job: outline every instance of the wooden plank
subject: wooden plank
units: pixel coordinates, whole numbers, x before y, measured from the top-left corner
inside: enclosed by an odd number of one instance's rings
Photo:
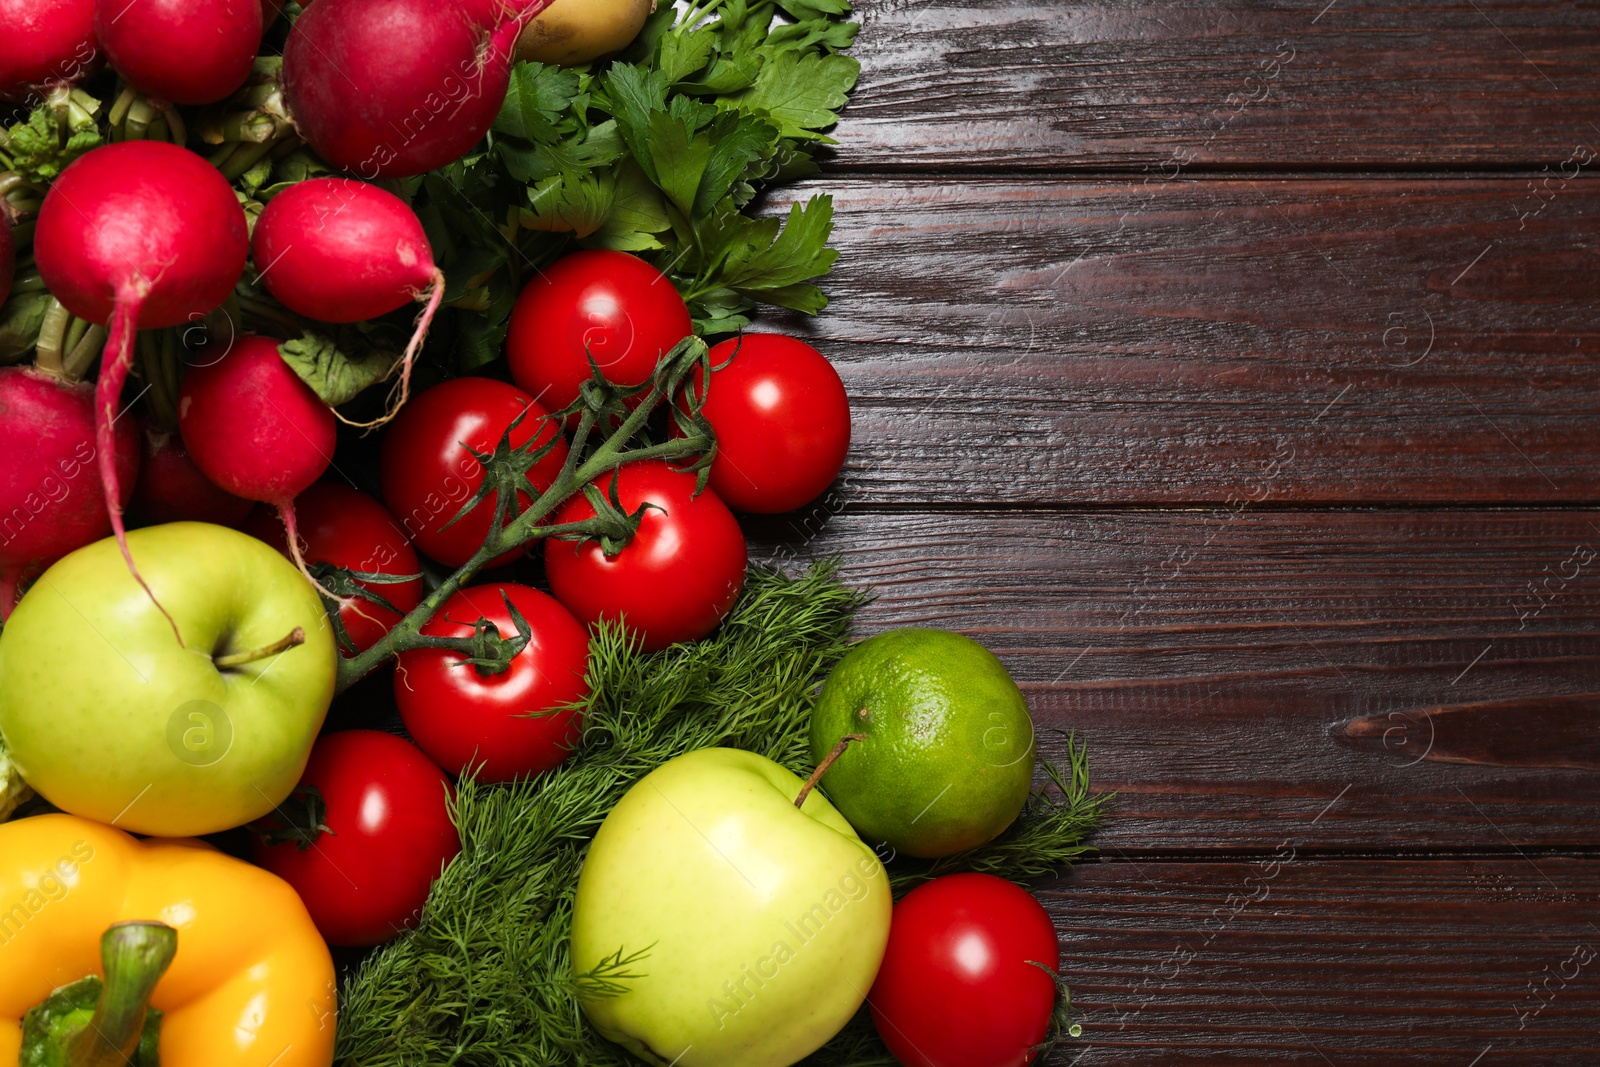
[[[1556,169],[1578,147],[1600,147],[1600,68],[1600,12],[1592,5],[1543,0],[1267,0],[1263,2],[995,0],[979,4],[946,0],[859,0],[865,27],[855,52],[864,64],[861,86],[837,133],[839,165],[860,167],[953,165],[961,168],[1116,167],[1152,173],[1185,169],[1349,166],[1441,168],[1520,165]]]
[[[799,189],[835,195],[842,260],[827,286],[834,304],[815,320],[766,316],[761,327],[807,332],[839,366],[856,406],[855,436],[844,496],[862,502],[1063,503],[1591,502],[1600,499],[1600,288],[1600,182],[1577,181],[1534,201],[1521,181],[1208,180],[1171,183],[835,179]]]
[[[1262,861],[1250,863],[1106,863],[1079,867],[1044,893],[1063,940],[1063,968],[1087,1025],[1081,1059],[1062,1058],[1085,1067],[1162,1067],[1192,1063],[1260,1063],[1350,1067],[1592,1067],[1600,1053],[1600,861],[1576,859],[1328,862],[1303,857],[1290,840]]]
[[[1097,784],[1120,795],[1102,844],[1113,850],[1263,849],[1291,836],[1303,846],[1364,851],[1591,847],[1600,837],[1600,775],[1570,766],[1575,730],[1600,725],[1600,513],[1592,511],[1276,512],[1212,510],[1117,513],[856,511],[750,524],[756,557],[782,562],[838,554],[848,581],[872,586],[878,597],[861,618],[864,632],[914,624],[970,633],[999,654],[1029,696],[1046,752],[1060,758],[1063,730],[1076,731],[1088,741]],[[1496,703],[1511,723],[1480,707],[1475,730],[1427,729],[1431,709]],[[1351,745],[1343,724],[1376,716],[1390,723],[1376,744]]]

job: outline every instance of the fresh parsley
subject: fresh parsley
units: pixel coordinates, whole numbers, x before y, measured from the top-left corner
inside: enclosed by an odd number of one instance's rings
[[[448,318],[433,349],[441,372],[459,374],[498,356],[514,295],[526,277],[575,247],[613,249],[645,256],[671,277],[686,299],[700,334],[714,335],[742,329],[759,303],[816,313],[827,304],[815,281],[831,269],[832,202],[820,195],[782,219],[745,214],[759,190],[815,172],[814,152],[824,144],[859,75],[859,62],[844,54],[858,32],[847,0],[711,0],[684,13],[664,4],[628,51],[610,61],[570,70],[526,62],[516,66],[504,107],[484,150],[415,184],[415,200],[450,282]]]

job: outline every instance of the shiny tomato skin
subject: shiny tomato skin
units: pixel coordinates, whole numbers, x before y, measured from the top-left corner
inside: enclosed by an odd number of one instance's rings
[[[325,826],[333,833],[318,835],[312,848],[301,850],[292,841],[269,846],[258,838],[254,845],[255,862],[290,883],[300,895],[320,932],[333,945],[361,948],[386,942],[416,921],[434,880],[461,847],[446,806],[454,791],[447,777],[420,749],[400,737],[368,729],[327,734],[316,743],[300,784],[317,787],[326,804]],[[280,810],[295,809],[298,800],[292,796]]]
[[[710,487],[735,511],[776,514],[792,511],[813,501],[827,489],[843,466],[850,444],[850,408],[845,389],[835,369],[821,353],[801,340],[781,335],[747,334],[712,347],[709,360],[715,369],[702,411],[717,435],[718,453],[711,470]]]
[[[647,502],[655,506],[644,512],[636,536],[614,557],[607,557],[598,542],[575,543],[551,538],[545,542],[546,573],[554,595],[582,622],[592,624],[603,618],[624,618],[629,628],[642,636],[644,650],[653,651],[708,635],[732,607],[742,587],[747,563],[747,547],[735,517],[710,489],[694,496],[696,477],[672,469],[665,461],[647,460],[622,466],[617,479],[618,500],[629,515]],[[593,518],[594,509],[581,493],[564,504],[552,521],[558,525]],[[595,483],[609,495],[610,476]]]
[[[480,616],[495,624],[503,638],[515,635],[517,629],[502,597],[508,597],[527,622],[533,638],[502,673],[488,675],[462,663],[464,656],[443,649],[420,649],[400,655],[394,679],[395,698],[408,732],[418,745],[448,771],[457,775],[471,765],[480,781],[500,782],[549,770],[570,756],[581,734],[582,715],[573,711],[534,716],[587,696],[588,631],[550,595],[525,585],[498,583],[467,588],[451,597],[421,631],[428,636],[470,637]]]
[[[453,568],[461,566],[479,549],[489,531],[496,499],[491,493],[458,523],[445,527],[483,483],[483,466],[464,445],[486,454],[494,451],[506,429],[524,410],[528,413],[509,438],[514,446],[536,439],[541,445],[560,432],[545,416],[547,409],[520,388],[488,378],[464,377],[443,382],[412,398],[389,427],[380,452],[380,483],[384,501],[423,554]],[[535,489],[541,492],[556,480],[568,451],[564,440],[527,473]],[[491,561],[491,567],[510,562],[519,552],[515,549]],[[519,493],[519,512],[531,504],[534,495]]]
[[[577,398],[581,383],[591,378],[590,356],[612,383],[631,386],[648,381],[661,355],[690,335],[693,327],[686,305],[671,281],[644,260],[620,251],[586,250],[561,258],[530,281],[519,296],[511,314],[507,340],[507,353],[513,379],[551,411],[563,409]]]
[[[916,888],[896,904],[884,960],[868,999],[878,1032],[894,1056],[906,1067],[1022,1067],[1047,1035],[1058,991],[1052,978],[1029,961],[1059,970],[1059,946],[1049,914],[1028,892],[1013,883],[987,874],[963,873],[941,877]]]
[[[417,606],[424,592],[419,558],[397,523],[379,501],[351,487],[333,482],[318,482],[295,499],[298,530],[303,553],[308,563],[326,563],[352,571],[414,577],[404,583],[362,583],[400,610],[398,614],[368,600],[356,599],[340,608],[339,619],[359,652],[380,642],[403,615]],[[261,505],[250,517],[243,530],[288,555],[287,537],[276,509]]]

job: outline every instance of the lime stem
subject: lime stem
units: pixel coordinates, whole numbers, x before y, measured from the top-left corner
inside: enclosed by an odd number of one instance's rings
[[[834,748],[820,763],[800,791],[795,801],[796,809],[803,809],[804,802],[826,773],[852,742],[867,740],[866,734],[850,734],[843,737]]]
[[[220,670],[231,669],[274,656],[305,643],[306,635],[303,628],[297,626],[286,636],[270,644],[251,650],[223,655],[214,657],[214,664]]]

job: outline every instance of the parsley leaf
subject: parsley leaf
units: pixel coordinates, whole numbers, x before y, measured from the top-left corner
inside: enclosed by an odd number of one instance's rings
[[[845,103],[859,76],[860,62],[850,57],[834,54],[805,54],[795,51],[785,51],[772,56],[764,65],[754,85],[748,90],[729,99],[739,109],[769,117],[785,137],[833,142],[818,132],[837,124],[837,112]]]
[[[526,140],[546,141],[556,137],[558,123],[571,106],[578,92],[579,78],[573,71],[537,63],[518,63],[514,68],[505,101],[494,125],[495,131]]]

